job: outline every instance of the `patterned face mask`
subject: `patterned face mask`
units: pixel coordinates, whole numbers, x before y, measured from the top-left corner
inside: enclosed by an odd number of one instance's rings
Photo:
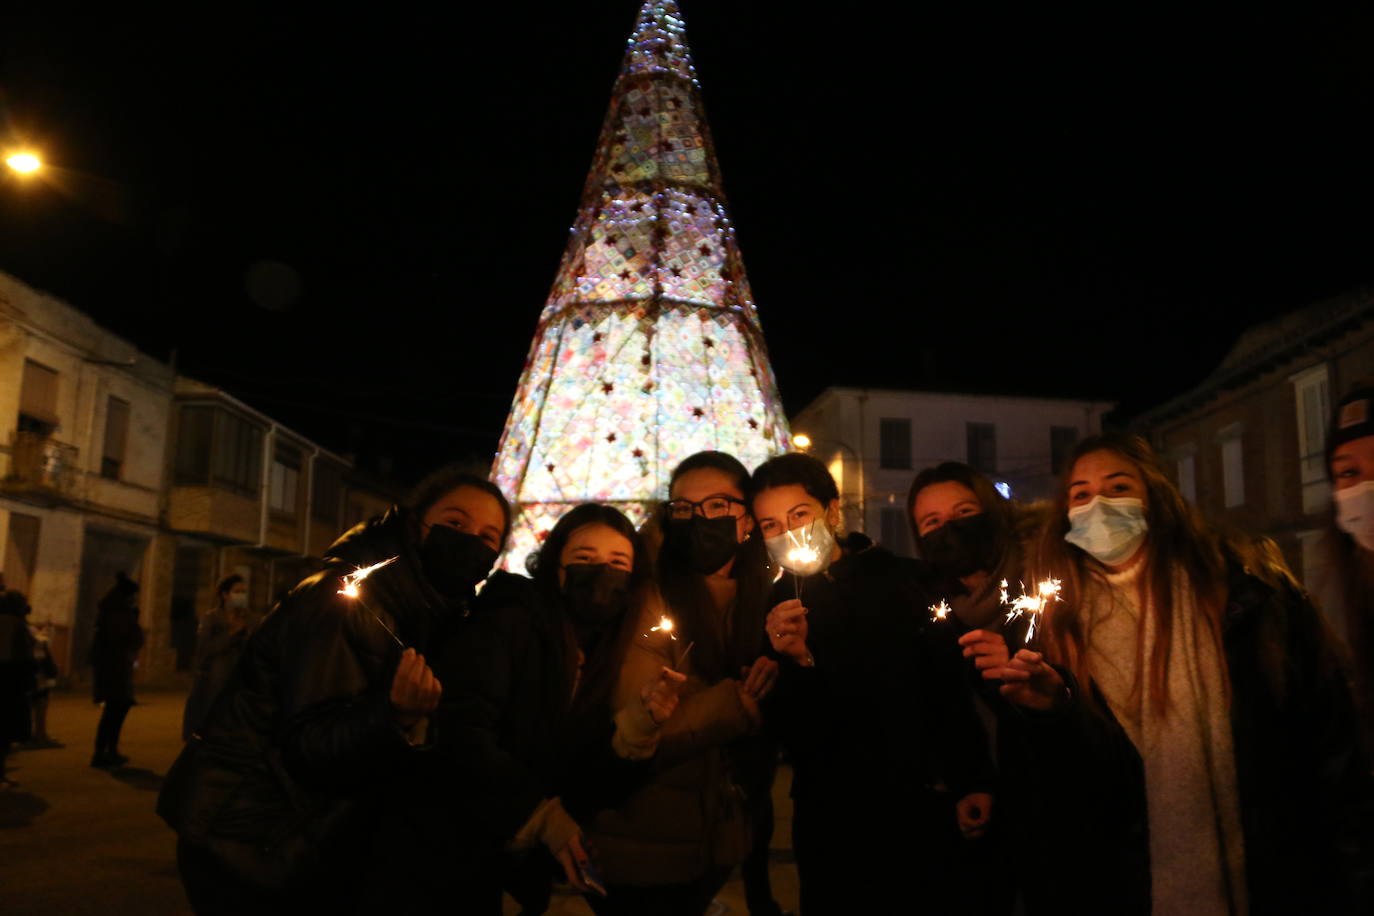
[[[1334,491],[1337,526],[1352,537],[1360,547],[1367,551],[1374,551],[1374,481],[1364,481],[1354,486]]]

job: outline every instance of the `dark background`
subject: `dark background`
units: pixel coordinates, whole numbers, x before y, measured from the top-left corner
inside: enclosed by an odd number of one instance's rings
[[[1374,97],[1374,16],[1367,7],[1171,11],[1157,4],[931,13],[913,4],[836,4],[817,14],[779,3],[681,1],[732,212],[786,407],[793,414],[829,384],[964,389],[1112,397],[1121,420],[1198,382],[1249,324],[1374,281],[1374,172],[1367,135]],[[89,16],[9,12],[0,35],[0,132],[40,148],[52,167],[41,183],[0,178],[0,268],[63,298],[155,356],[227,391],[400,483],[449,458],[491,459],[575,210],[638,3],[370,6],[367,11],[184,12],[183,20],[115,9]]]

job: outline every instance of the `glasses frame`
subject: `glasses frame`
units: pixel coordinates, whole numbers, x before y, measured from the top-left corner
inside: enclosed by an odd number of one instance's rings
[[[697,515],[708,519],[725,517],[740,518],[748,515],[748,506],[746,501],[722,494],[710,496],[703,500],[696,502],[684,499],[677,499],[665,500],[662,504],[663,510],[667,518],[683,520]],[[729,510],[722,514],[713,516],[707,514],[704,510],[704,504],[715,500],[724,500],[732,506],[740,506],[742,511],[738,515]],[[674,514],[673,505],[691,505],[691,513],[680,516]]]

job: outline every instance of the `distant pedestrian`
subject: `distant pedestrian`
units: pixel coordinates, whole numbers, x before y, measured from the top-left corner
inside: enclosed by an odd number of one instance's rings
[[[12,744],[28,740],[31,735],[29,693],[33,688],[34,678],[32,638],[29,633],[25,618],[29,612],[29,605],[24,595],[17,591],[7,590],[0,593],[0,785],[14,785],[5,774],[6,761]]]
[[[116,573],[116,583],[100,601],[90,655],[90,662],[93,668],[93,700],[104,707],[97,729],[91,767],[120,767],[129,760],[117,750],[120,734],[129,709],[134,705],[133,676],[137,656],[144,643],[144,634],[139,622],[137,596],[139,585],[122,572]]]
[[[52,655],[49,634],[52,626],[48,621],[38,624],[30,624],[29,629],[34,641],[33,650],[35,685],[30,698],[32,717],[32,737],[26,746],[31,749],[63,748],[63,743],[52,738],[47,731],[47,713],[52,689],[57,686],[60,671]]]
[[[217,587],[217,602],[201,618],[196,637],[195,680],[185,705],[183,720],[183,740],[188,741],[203,721],[236,665],[251,630],[247,583],[242,575],[232,574],[223,578]]]

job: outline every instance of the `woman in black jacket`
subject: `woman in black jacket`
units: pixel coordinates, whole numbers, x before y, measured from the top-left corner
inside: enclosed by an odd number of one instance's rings
[[[235,671],[200,728],[168,774],[157,810],[179,834],[178,865],[192,907],[199,913],[350,911],[357,904],[356,886],[366,873],[365,842],[386,792],[423,749],[442,688],[424,661],[424,653],[467,613],[475,584],[487,575],[509,530],[510,513],[503,495],[484,478],[447,468],[420,485],[408,506],[353,528],[325,553],[326,569],[302,582],[284,598],[252,636]],[[351,590],[345,586],[362,568],[373,570]]]
[[[1369,913],[1374,854],[1369,772],[1359,750],[1349,688],[1320,618],[1290,577],[1243,566],[1237,555],[1208,531],[1165,476],[1148,444],[1138,438],[1098,437],[1078,444],[1032,564],[1040,575],[1062,579],[1061,600],[1046,608],[1039,651],[1022,650],[1004,666],[987,672],[1003,681],[1002,693],[1026,709],[1027,739],[1047,781],[1047,811],[1061,810],[1064,860],[1090,867],[1061,873],[1066,912],[1099,912],[1107,895],[1119,911],[1213,913]],[[1075,822],[1076,815],[1105,807],[1119,811],[1119,829],[1110,835]]]
[[[823,464],[809,456],[794,452],[765,461],[752,475],[753,509],[773,561],[788,572],[778,581],[766,626],[774,650],[786,660],[766,715],[793,761],[794,837],[803,915],[897,911],[913,899],[943,913],[952,897],[950,863],[960,838],[980,836],[992,811],[991,765],[952,631],[930,626],[916,565],[864,540],[846,553],[834,537],[840,516],[837,486]]]
[[[612,708],[611,694],[640,608],[651,585],[648,559],[632,523],[614,507],[584,503],[560,518],[529,565],[533,581],[506,574],[494,575],[480,595],[470,624],[443,646],[435,665],[450,687],[441,708],[439,748],[432,781],[450,786],[451,804],[434,808],[428,860],[442,869],[446,860],[467,863],[458,874],[429,871],[417,880],[430,884],[429,896],[416,909],[500,914],[502,889],[509,891],[529,914],[545,911],[555,872],[578,890],[589,891],[596,872],[580,828],[597,811],[627,796],[652,760],[636,758],[630,745],[643,742],[673,711],[681,675],[666,668],[643,686],[638,701],[623,709]],[[445,830],[460,837],[457,844],[439,839]]]

